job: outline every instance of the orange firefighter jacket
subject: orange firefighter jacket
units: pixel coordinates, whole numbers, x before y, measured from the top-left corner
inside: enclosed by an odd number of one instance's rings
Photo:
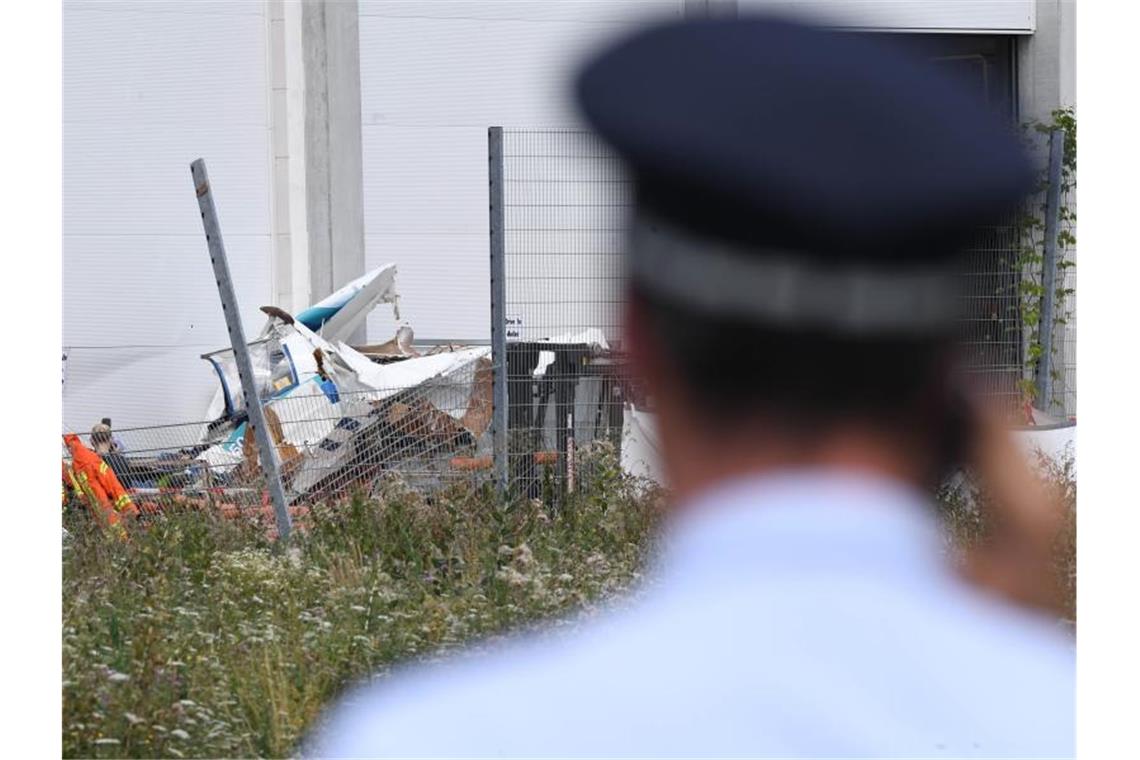
[[[76,434],[67,434],[64,440],[72,456],[71,470],[73,481],[78,485],[78,489],[86,498],[95,516],[106,525],[121,530],[120,521],[122,516],[136,516],[138,511],[113,471],[98,454],[85,446]]]

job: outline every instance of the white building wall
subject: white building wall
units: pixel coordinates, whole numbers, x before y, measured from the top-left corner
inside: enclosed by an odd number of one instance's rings
[[[248,332],[256,331],[263,318],[257,307],[271,302],[272,276],[267,62],[265,5],[259,0],[153,2],[145,0],[64,0],[64,268],[64,425],[82,432],[106,415],[119,427],[200,419],[217,381],[200,353],[228,344],[188,165],[199,156],[207,160],[231,267]]]
[[[390,261],[397,262],[401,317],[413,327],[418,338],[486,340],[489,336],[487,128],[492,125],[533,127],[577,125],[568,91],[575,69],[588,50],[647,17],[682,16],[682,0],[584,0],[572,2],[518,2],[360,0],[360,35],[366,251],[368,268]],[[388,310],[378,310],[369,323],[369,338],[379,341],[392,334],[394,323]]]
[[[64,0],[64,421],[69,428],[84,430],[104,415],[120,427],[200,418],[216,381],[199,354],[227,343],[190,182],[188,162],[201,155],[208,162],[248,332],[262,323],[256,307],[273,301],[295,310],[305,304],[304,216],[294,206],[295,165],[300,146],[298,92],[288,86],[290,67],[296,68],[296,3],[265,0]],[[432,0],[359,0],[366,267],[397,261],[402,315],[421,338],[485,340],[488,336],[487,126],[555,127],[578,126],[568,88],[577,65],[591,49],[648,17],[680,17],[696,0]],[[1028,112],[1044,109],[1050,92],[1071,103],[1072,7],[1070,0],[924,3],[738,0],[740,11],[769,7],[847,12],[850,25],[1028,34],[1025,47],[1039,58],[1021,68],[1041,75],[1021,82]],[[1039,25],[1060,14],[1059,62],[1048,58]],[[381,309],[370,319],[369,338],[382,341],[396,327],[389,311]]]

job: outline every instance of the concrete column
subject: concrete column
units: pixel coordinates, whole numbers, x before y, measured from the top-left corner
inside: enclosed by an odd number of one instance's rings
[[[275,292],[282,307],[296,311],[322,298],[365,271],[363,208],[358,12],[357,0],[268,0],[270,24],[270,68],[275,106],[271,125],[275,148],[275,211],[276,241]],[[363,340],[363,331],[353,338]]]
[[[302,5],[302,32],[305,97],[305,170],[311,298],[316,301],[364,272],[364,248],[358,10],[356,0],[303,0]]]
[[[1075,68],[1075,0],[1036,0],[1036,28],[1033,34],[1019,38],[1018,63],[1021,121],[1048,121],[1054,109],[1075,104],[1074,72]]]

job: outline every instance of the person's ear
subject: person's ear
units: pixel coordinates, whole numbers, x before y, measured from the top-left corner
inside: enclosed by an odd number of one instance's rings
[[[627,355],[632,375],[645,384],[650,393],[656,393],[661,390],[660,385],[666,375],[665,356],[651,320],[651,316],[644,300],[635,293],[629,293],[626,298],[623,315],[623,348]]]

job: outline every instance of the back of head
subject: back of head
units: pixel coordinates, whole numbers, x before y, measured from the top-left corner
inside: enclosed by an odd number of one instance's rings
[[[93,426],[90,437],[93,449],[98,453],[102,454],[108,452],[111,446],[112,437],[110,427],[104,423],[100,423]]]

